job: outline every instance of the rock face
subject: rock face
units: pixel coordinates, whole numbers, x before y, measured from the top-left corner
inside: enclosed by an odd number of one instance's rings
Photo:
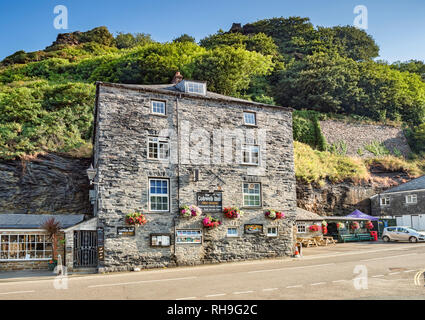
[[[0,213],[49,214],[65,213],[72,214],[92,214],[92,209],[88,198],[89,188],[89,183],[86,174],[86,170],[90,164],[90,159],[77,159],[67,158],[52,154],[46,154],[28,162],[14,161],[0,162]]]
[[[319,122],[323,133],[326,139],[329,144],[343,142],[347,145],[347,155],[352,156],[370,157],[375,155],[364,148],[369,144],[376,142],[382,143],[390,152],[394,154],[394,150],[398,151],[405,157],[407,157],[411,151],[402,129],[394,127],[382,125],[377,125],[354,123],[346,123],[341,121],[329,120]]]
[[[348,214],[357,209],[367,214],[371,214],[371,208],[370,197],[387,189],[410,180],[406,174],[400,173],[376,172],[372,172],[371,180],[360,184],[354,184],[353,182],[331,183],[326,183],[321,186],[303,183],[299,181],[297,183],[297,206],[321,215],[336,215],[343,216]]]

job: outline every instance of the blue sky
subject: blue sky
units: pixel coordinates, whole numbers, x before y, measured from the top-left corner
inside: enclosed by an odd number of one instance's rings
[[[365,5],[368,10],[368,30],[380,47],[380,58],[390,61],[414,59],[425,60],[425,0],[354,0],[298,0],[264,0],[260,1],[242,0],[217,0],[213,1],[191,0],[104,0],[100,1],[96,0],[0,0],[0,60],[18,50],[33,51],[43,49],[54,41],[58,33],[87,30],[105,24],[114,35],[117,31],[128,32],[142,32],[151,34],[154,39],[161,42],[169,41],[184,33],[192,35],[198,41],[207,35],[215,33],[220,28],[227,31],[234,22],[246,23],[266,18],[296,16],[309,17],[314,25],[328,26],[341,25],[352,25],[355,17],[353,10],[356,5]],[[54,14],[53,10],[56,5],[65,5],[68,9],[68,30],[58,30],[53,27]]]

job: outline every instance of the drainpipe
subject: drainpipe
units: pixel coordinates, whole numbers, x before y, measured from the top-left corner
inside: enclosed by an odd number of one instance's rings
[[[179,205],[180,203],[180,136],[179,131],[180,133],[179,126],[179,99],[181,99],[181,94],[175,99],[176,105],[176,126],[177,146],[177,201]],[[176,254],[176,215],[173,219],[174,235],[174,250],[173,248],[175,258]]]

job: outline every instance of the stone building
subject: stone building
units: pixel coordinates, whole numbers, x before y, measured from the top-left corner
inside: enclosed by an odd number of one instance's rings
[[[245,260],[293,255],[293,227],[295,220],[296,200],[291,109],[228,97],[207,91],[205,82],[183,80],[179,72],[170,85],[138,85],[97,83],[95,114],[93,171],[94,199],[94,216],[98,219],[99,249],[102,253],[99,260],[99,270],[112,271]],[[137,227],[126,224],[126,215],[134,212],[143,213],[148,223]],[[179,208],[185,205],[196,205],[203,211],[201,215],[192,217],[181,217]],[[235,220],[225,217],[222,210],[226,207],[239,207],[244,214]],[[202,221],[208,216],[221,220],[221,225],[214,228],[205,228]],[[270,209],[284,212],[284,218],[274,220],[265,216],[265,211]]]
[[[398,226],[409,226],[421,230],[425,230],[425,175],[408,182],[387,190],[381,193],[375,195],[370,198],[371,202],[371,209],[372,215],[377,216],[395,218]]]

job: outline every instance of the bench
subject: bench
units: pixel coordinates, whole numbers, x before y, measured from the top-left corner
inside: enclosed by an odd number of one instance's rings
[[[340,242],[359,241],[369,241],[373,240],[373,237],[369,234],[341,234],[343,235],[339,235]]]
[[[340,242],[345,242],[343,243],[347,242],[352,241],[357,241],[359,240],[356,236],[355,234],[343,234],[339,236],[340,240]]]

